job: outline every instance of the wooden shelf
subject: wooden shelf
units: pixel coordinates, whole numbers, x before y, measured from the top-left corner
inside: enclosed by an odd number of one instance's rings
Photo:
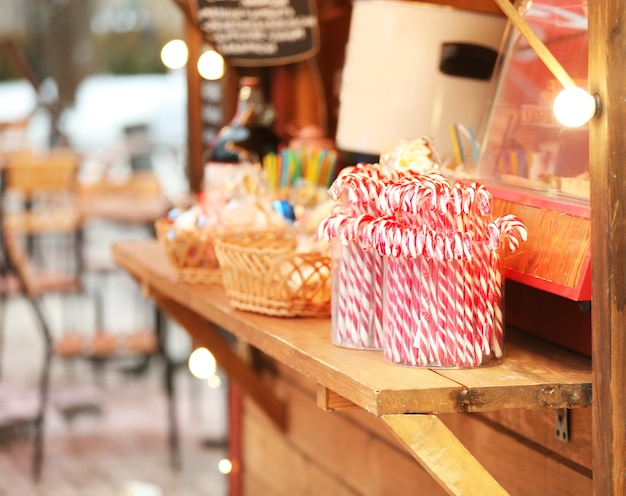
[[[193,285],[177,282],[159,244],[153,241],[133,241],[113,245],[114,260],[138,280],[142,286],[180,304],[200,316],[228,330],[240,338],[335,393],[376,416],[410,413],[448,413],[468,411],[486,411],[507,408],[574,408],[591,406],[591,363],[589,359],[573,354],[524,334],[509,332],[506,339],[505,359],[502,364],[469,370],[445,370],[408,368],[385,363],[380,352],[343,349],[330,343],[330,319],[282,319],[233,310],[220,286]]]
[[[223,369],[263,410],[278,427],[284,430],[289,428],[285,405],[228,345],[212,325],[218,325],[287,366],[318,383],[318,406],[327,410],[359,407],[378,417],[431,476],[451,495],[487,494],[494,495],[508,494],[443,423],[436,414],[445,413],[490,411],[508,408],[578,408],[591,406],[591,360],[520,333],[508,332],[503,363],[489,367],[461,370],[423,369],[404,367],[385,363],[381,352],[343,349],[330,342],[330,319],[277,318],[233,310],[221,285],[195,285],[178,282],[161,246],[155,241],[131,241],[112,245],[114,261],[132,275],[163,311],[179,322],[197,343],[210,349]]]

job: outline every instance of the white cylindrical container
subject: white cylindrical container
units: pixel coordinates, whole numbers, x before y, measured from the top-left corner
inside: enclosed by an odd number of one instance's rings
[[[444,159],[454,155],[449,125],[456,123],[471,126],[477,135],[487,115],[495,88],[490,79],[454,75],[456,68],[451,73],[442,69],[442,61],[451,56],[461,65],[469,65],[471,70],[476,58],[474,51],[464,61],[458,58],[464,56],[463,49],[469,47],[492,52],[494,56],[499,49],[507,19],[501,16],[458,10],[449,7],[391,0],[356,0],[354,4],[345,64],[342,77],[337,138],[338,149],[351,152],[378,155],[387,143],[402,139],[410,139],[425,135],[433,137],[435,145]],[[451,55],[449,49],[461,46],[461,52]]]

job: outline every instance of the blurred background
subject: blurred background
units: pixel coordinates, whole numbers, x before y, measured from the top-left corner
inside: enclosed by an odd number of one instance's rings
[[[75,272],[80,267],[78,290],[71,292],[52,288],[37,295],[43,303],[45,322],[57,343],[69,329],[83,338],[97,334],[128,338],[163,325],[168,360],[164,361],[153,341],[138,354],[123,354],[122,360],[76,356],[57,347],[50,371],[50,396],[45,416],[43,469],[38,481],[33,475],[33,442],[41,370],[46,368],[41,324],[28,299],[3,278],[0,332],[0,495],[218,495],[227,494],[227,383],[220,370],[204,371],[202,381],[191,374],[186,362],[193,348],[186,333],[171,321],[158,324],[159,316],[132,279],[117,269],[110,259],[110,244],[120,240],[153,237],[153,221],[190,189],[187,174],[187,85],[184,67],[166,68],[160,51],[170,40],[183,38],[184,17],[174,0],[1,0],[0,5],[0,163],[11,163],[15,156],[46,157],[50,149],[70,150],[76,173],[69,204],[80,213],[78,259],[73,245],[48,222],[44,232],[27,232],[28,254],[37,270]],[[9,187],[2,197],[4,213],[22,210],[24,198]],[[38,197],[29,204],[49,209],[48,197]],[[171,435],[177,436],[178,448],[171,446]],[[176,413],[167,412],[173,397]],[[173,394],[167,383],[173,381]]]
[[[168,192],[186,190],[184,169],[186,134],[186,87],[184,69],[168,70],[161,60],[161,49],[169,41],[183,36],[183,15],[173,0],[52,0],[3,0],[0,7],[0,123],[26,120],[23,138],[38,149],[65,143],[86,157],[82,174],[94,174],[106,167],[113,168],[122,166],[132,141],[143,140],[143,146],[153,153],[154,166]],[[17,141],[12,146],[22,146]]]

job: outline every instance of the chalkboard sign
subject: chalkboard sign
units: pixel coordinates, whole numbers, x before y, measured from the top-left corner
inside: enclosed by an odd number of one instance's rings
[[[319,48],[319,30],[317,16],[311,0],[198,0],[198,20],[200,28],[211,35],[216,50],[233,66],[246,66],[251,67],[276,65],[300,61],[311,57],[316,54]]]

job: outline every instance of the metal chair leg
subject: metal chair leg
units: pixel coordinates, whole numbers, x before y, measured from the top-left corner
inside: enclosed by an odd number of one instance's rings
[[[0,379],[2,376],[2,368],[4,355],[5,333],[5,320],[7,301],[7,295],[4,291],[0,291]]]
[[[169,428],[168,438],[170,457],[170,463],[173,468],[177,470],[181,468],[180,442],[179,437],[176,404],[176,394],[174,380],[175,365],[166,350],[167,322],[163,314],[155,307],[155,322],[157,333],[159,352],[165,363],[164,383],[167,397],[168,406]]]
[[[34,311],[40,327],[44,340],[44,360],[41,372],[39,388],[39,402],[37,414],[35,418],[34,448],[33,469],[33,476],[36,481],[40,480],[43,465],[44,451],[44,431],[48,404],[50,380],[50,373],[53,351],[52,336],[39,299],[29,296],[28,299]]]
[[[0,290],[0,377],[2,377],[2,368],[4,355],[5,335],[5,327],[6,321],[5,321],[8,298],[9,286],[9,269],[7,263],[6,256],[2,248],[4,240],[3,235],[0,233],[0,277],[5,287]],[[0,212],[0,223],[2,216]]]

